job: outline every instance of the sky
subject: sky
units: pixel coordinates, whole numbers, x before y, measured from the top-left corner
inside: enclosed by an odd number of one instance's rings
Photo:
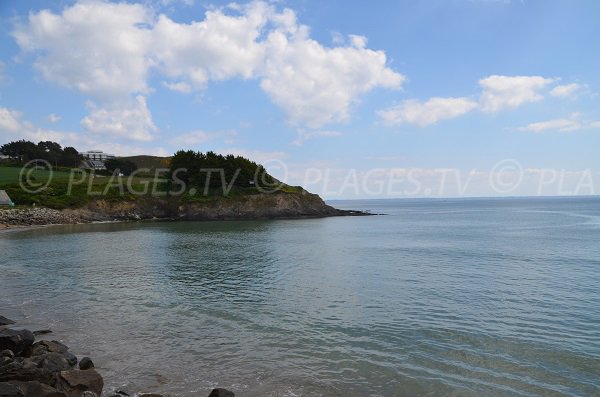
[[[167,156],[179,149],[239,154],[264,164],[273,175],[291,184],[300,185],[327,198],[425,197],[600,194],[600,47],[600,2],[539,0],[321,1],[294,0],[241,2],[193,0],[153,0],[139,1],[59,0],[31,1],[1,0],[0,9],[0,144],[17,139],[52,140],[81,150],[101,150],[118,155],[149,154]]]

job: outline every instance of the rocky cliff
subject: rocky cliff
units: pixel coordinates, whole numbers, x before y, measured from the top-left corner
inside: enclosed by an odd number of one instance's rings
[[[84,223],[98,221],[163,219],[168,220],[235,220],[304,218],[338,216],[367,215],[363,212],[339,210],[328,205],[317,195],[306,192],[298,193],[282,193],[272,194],[258,194],[229,197],[208,198],[204,200],[190,201],[183,200],[179,197],[163,197],[143,196],[128,200],[111,200],[103,198],[97,198],[81,208],[58,211],[44,208],[35,208],[0,210],[0,224],[9,225],[35,225],[75,223]]]

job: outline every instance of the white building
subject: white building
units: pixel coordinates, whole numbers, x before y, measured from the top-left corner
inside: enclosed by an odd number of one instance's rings
[[[105,153],[101,151],[95,150],[84,152],[80,154],[84,156],[84,157],[90,160],[94,160],[103,161],[114,158],[116,157],[114,155]]]

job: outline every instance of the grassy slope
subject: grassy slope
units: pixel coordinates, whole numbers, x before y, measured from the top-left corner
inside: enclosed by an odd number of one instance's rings
[[[11,184],[18,183],[20,174],[22,169],[18,167],[0,167],[0,184]],[[33,171],[30,175],[33,176],[35,182],[46,182],[50,174],[47,170],[38,169]],[[52,176],[53,180],[62,181],[67,181],[71,173],[63,171],[55,171]],[[24,170],[24,176],[26,173]]]
[[[126,201],[134,201],[142,197],[148,198],[151,194],[152,178],[138,177],[130,179],[118,177],[96,176],[90,179],[89,173],[83,180],[79,172],[72,177],[70,172],[53,172],[51,183],[42,191],[38,193],[30,193],[23,190],[19,184],[19,178],[20,168],[14,167],[0,167],[0,189],[6,190],[13,201],[19,205],[30,205],[34,204],[56,209],[75,208],[84,206],[95,198],[101,197],[106,200],[115,202]],[[180,196],[172,198],[180,203],[201,202],[212,200],[228,199],[222,195],[222,189],[211,191],[207,197],[201,194],[191,195],[187,192]],[[256,188],[233,188],[229,196],[231,198],[260,193]],[[33,174],[35,183],[45,184],[49,175],[49,171],[35,170]],[[278,193],[295,193],[302,192],[301,188],[284,185]],[[149,193],[143,196],[132,194],[130,189],[137,192],[144,191],[145,184],[150,184]],[[165,185],[158,184],[157,191],[164,191]],[[115,184],[125,187],[123,191],[117,187],[113,186]],[[69,189],[69,182],[72,178],[74,182]]]

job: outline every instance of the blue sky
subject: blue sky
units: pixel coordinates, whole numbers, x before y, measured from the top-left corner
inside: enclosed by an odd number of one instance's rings
[[[51,139],[82,150],[99,149],[118,154],[169,154],[179,148],[238,153],[265,163],[274,174],[293,184],[300,184],[329,198],[362,197],[522,194],[600,194],[588,185],[600,185],[600,96],[600,53],[598,49],[600,4],[596,1],[504,1],[482,0],[412,1],[291,1],[238,3],[192,0],[124,2],[86,1],[7,1],[0,3],[0,142],[21,138],[34,140]],[[527,181],[509,192],[490,188],[489,177],[505,159],[515,160]],[[365,188],[382,177],[389,184],[389,173],[405,174],[416,169],[423,186],[409,191]],[[445,170],[455,170],[463,181],[474,174],[473,185],[464,191],[438,189]],[[340,189],[358,178],[360,187]],[[561,173],[568,186],[558,186]]]

